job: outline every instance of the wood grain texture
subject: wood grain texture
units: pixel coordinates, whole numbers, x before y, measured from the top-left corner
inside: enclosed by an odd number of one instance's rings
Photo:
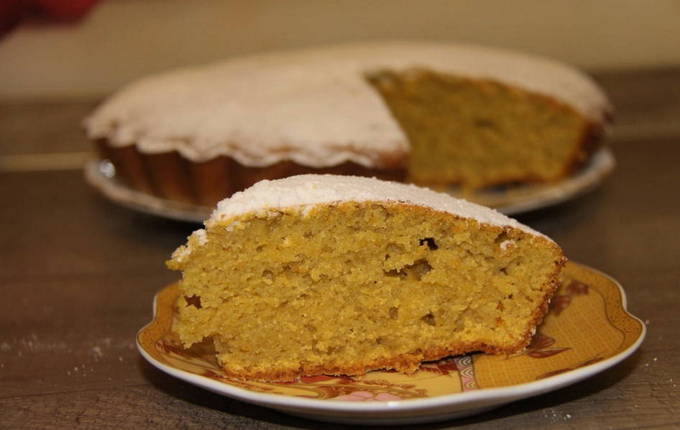
[[[196,226],[153,218],[117,207],[95,194],[83,181],[81,171],[0,172],[0,268],[0,428],[319,428],[340,428],[344,426],[324,425],[218,396],[169,377],[144,362],[133,346],[135,332],[150,319],[153,293],[176,278],[162,263]],[[519,216],[520,220],[556,239],[570,258],[608,273],[624,284],[631,312],[648,322],[648,336],[640,351],[621,364],[579,384],[463,420],[427,425],[422,428],[489,428],[521,429],[680,428],[680,366],[680,340],[676,334],[680,323],[680,192],[680,132],[667,125],[669,112],[680,112],[680,69],[603,75],[599,77],[617,103],[624,127],[614,131],[612,143],[618,163],[616,171],[596,192],[560,206]],[[69,140],[75,124],[44,125],[45,105],[38,103],[34,111],[27,104],[13,114],[23,126],[0,128],[0,143],[10,138],[30,144],[26,152],[45,150],[82,150]],[[649,133],[657,117],[663,133]],[[16,148],[4,148],[5,153],[17,153]]]

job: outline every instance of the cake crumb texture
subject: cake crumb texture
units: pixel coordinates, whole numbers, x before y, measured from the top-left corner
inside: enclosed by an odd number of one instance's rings
[[[232,377],[285,382],[303,375],[330,374],[355,375],[382,368],[413,373],[422,361],[475,351],[491,353],[514,353],[524,348],[546,311],[564,260],[560,248],[545,236],[505,223],[484,223],[477,218],[435,209],[429,205],[383,199],[352,201],[347,197],[329,202],[283,206],[261,205],[262,210],[245,210],[226,217],[215,217],[207,224],[205,233],[194,233],[168,263],[170,268],[184,272],[174,328],[185,348],[209,338],[214,343],[218,360]],[[381,181],[358,178],[380,188]]]
[[[498,82],[463,78],[426,70],[414,70],[404,73],[384,72],[375,74],[369,79],[379,92],[408,137],[411,148],[408,171],[410,181],[423,185],[440,186],[459,184],[471,190],[502,184],[533,182],[554,182],[566,176],[583,162],[597,146],[602,126],[592,123],[572,108],[549,97],[517,89]]]

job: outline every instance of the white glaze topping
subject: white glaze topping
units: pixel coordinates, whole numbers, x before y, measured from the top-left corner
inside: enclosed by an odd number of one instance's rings
[[[369,167],[380,167],[385,153],[397,159],[408,152],[408,141],[379,95],[365,79],[366,74],[383,70],[405,71],[421,68],[468,77],[494,80],[555,98],[569,105],[593,122],[602,122],[610,108],[605,96],[591,79],[569,66],[553,61],[498,49],[452,44],[394,42],[351,45],[268,54],[224,61],[213,65],[184,69],[143,79],[123,89],[96,110],[84,123],[91,138],[107,138],[112,145],[122,146],[135,143],[142,152],[153,153],[175,150],[193,161],[204,161],[219,155],[228,155],[247,166],[268,166],[283,159],[314,167],[327,167],[350,161]]]

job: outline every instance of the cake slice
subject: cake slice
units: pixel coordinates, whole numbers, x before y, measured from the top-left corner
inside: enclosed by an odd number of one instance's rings
[[[220,203],[202,230],[195,231],[174,253],[167,266],[182,271],[181,294],[177,304],[178,315],[173,327],[185,347],[208,339],[214,343],[217,357],[225,372],[232,377],[273,381],[288,381],[303,375],[332,374],[358,375],[374,369],[392,369],[413,373],[423,361],[476,351],[496,354],[522,351],[546,312],[565,259],[559,247],[547,237],[495,211],[424,188],[369,178],[327,175],[301,175],[273,181],[262,181]]]

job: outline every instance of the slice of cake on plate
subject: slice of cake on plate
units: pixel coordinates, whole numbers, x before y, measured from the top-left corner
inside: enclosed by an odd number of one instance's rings
[[[173,254],[168,267],[182,271],[181,296],[177,304],[178,313],[174,328],[185,348],[209,338],[214,343],[219,362],[229,376],[272,381],[287,381],[303,375],[330,374],[358,375],[377,368],[414,372],[422,361],[471,352],[514,353],[524,349],[545,313],[565,260],[559,246],[545,236],[493,210],[420,187],[360,177],[325,175],[301,175],[273,181],[263,181],[221,202],[203,228],[195,232]]]

